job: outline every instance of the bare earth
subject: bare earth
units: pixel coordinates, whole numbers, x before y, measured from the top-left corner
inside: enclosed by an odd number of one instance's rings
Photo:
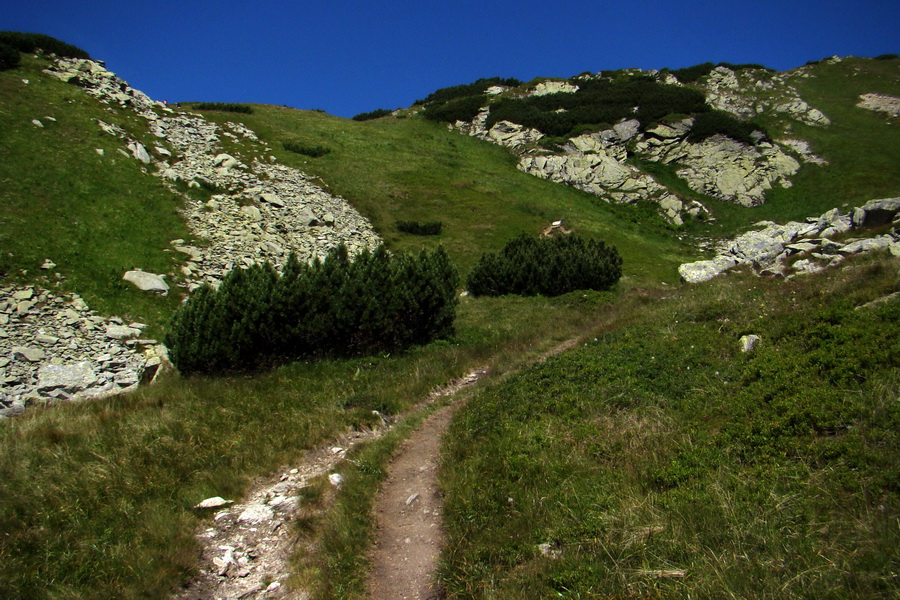
[[[391,466],[389,477],[383,485],[376,506],[378,532],[376,545],[372,557],[372,570],[368,592],[371,600],[414,600],[437,599],[440,595],[434,584],[438,556],[443,545],[443,533],[441,525],[442,500],[437,480],[441,438],[450,423],[454,404],[437,411],[404,444]]]

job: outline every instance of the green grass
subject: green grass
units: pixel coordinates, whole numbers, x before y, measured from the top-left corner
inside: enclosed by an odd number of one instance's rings
[[[412,250],[442,244],[464,276],[484,251],[496,251],[521,232],[537,233],[553,221],[563,219],[567,227],[586,237],[593,236],[617,247],[624,260],[625,282],[633,281],[641,284],[677,281],[677,265],[691,257],[692,251],[678,242],[666,228],[632,222],[613,207],[600,203],[588,194],[524,174],[515,168],[515,158],[503,148],[447,130],[445,126],[416,118],[389,118],[359,122],[310,111],[303,111],[282,107],[254,105],[253,115],[204,115],[211,120],[239,119],[260,135],[281,162],[320,177],[330,191],[347,199],[369,219],[391,249]],[[431,240],[397,231],[394,225],[398,221],[441,221],[445,232]],[[313,147],[323,145],[333,150],[329,154],[309,160],[279,149],[285,140]]]
[[[813,77],[789,79],[803,99],[826,114],[832,122],[830,126],[818,127],[791,121],[793,132],[784,132],[785,118],[762,114],[758,119],[775,138],[790,137],[809,141],[813,153],[829,161],[828,165],[803,164],[797,175],[791,178],[792,187],[771,189],[766,196],[766,204],[751,209],[720,202],[704,202],[718,221],[698,228],[708,234],[726,236],[757,221],[768,220],[783,222],[818,216],[835,207],[848,208],[861,205],[874,198],[894,197],[900,195],[900,171],[896,164],[896,157],[900,155],[900,136],[895,119],[893,123],[883,114],[856,107],[860,94],[874,92],[900,97],[900,84],[896,76],[900,59],[882,60],[849,58],[836,65],[821,63],[812,67]]]
[[[594,318],[583,306],[606,303],[610,295],[588,298],[483,300],[462,299],[458,336],[399,355],[295,364],[261,376],[181,379],[174,377],[134,394],[113,399],[32,410],[0,428],[0,561],[6,566],[0,580],[0,598],[163,598],[195,569],[196,543],[191,535],[204,519],[189,509],[201,500],[216,495],[238,500],[254,478],[300,458],[304,450],[332,438],[349,428],[374,425],[373,409],[387,415],[398,415],[423,399],[435,387],[487,364],[499,375],[518,367]],[[334,576],[359,581],[365,548],[354,544],[356,572],[341,571]],[[350,539],[367,535],[366,511],[356,510],[358,530],[347,532]]]
[[[239,499],[255,476],[270,473],[349,427],[371,425],[374,410],[398,415],[449,379],[487,363],[500,385],[475,398],[457,422],[446,475],[451,538],[443,573],[452,597],[801,597],[891,596],[899,591],[887,574],[897,565],[897,308],[852,312],[850,306],[896,289],[897,262],[864,260],[842,271],[783,285],[734,274],[705,286],[675,288],[677,265],[696,254],[670,228],[629,207],[606,205],[587,194],[523,174],[508,151],[415,117],[355,121],[279,107],[254,105],[252,114],[205,112],[209,120],[246,122],[281,161],[318,177],[369,217],[392,249],[411,250],[443,244],[464,276],[484,251],[496,251],[522,231],[535,233],[553,221],[616,246],[624,259],[624,278],[613,292],[577,292],[556,298],[462,298],[454,338],[398,355],[293,365],[256,377],[168,380],[130,396],[31,412],[0,427],[0,596],[6,598],[163,598],[195,568],[194,530],[205,521],[188,508],[209,495]],[[62,290],[80,292],[95,309],[148,322],[161,331],[179,298],[148,297],[120,281],[129,267],[169,273],[179,257],[167,252],[170,239],[189,236],[177,213],[179,201],[119,150],[121,142],[99,131],[95,118],[117,124],[149,145],[145,123],[40,73],[41,62],[25,55],[21,69],[0,73],[0,268],[6,280],[56,286],[55,277],[37,269],[46,257],[59,264]],[[725,236],[759,219],[803,219],[837,205],[898,194],[897,135],[883,117],[852,107],[859,92],[898,94],[895,61],[845,62],[862,70],[854,77],[838,66],[818,65],[816,78],[797,81],[802,96],[835,120],[830,129],[795,127],[832,166],[804,166],[791,189],[772,193],[769,204],[755,210],[717,203],[715,223],[688,231]],[[348,492],[309,527],[330,541],[320,554],[298,560],[298,574],[322,598],[360,595],[365,574],[371,502],[396,436],[355,454],[358,465],[347,465]],[[597,341],[517,376],[535,356],[589,327]],[[443,222],[443,233],[428,239],[396,231],[396,220]],[[744,333],[760,333],[765,341],[757,355],[739,355],[735,340]],[[222,149],[250,164],[258,147],[222,139]],[[311,159],[284,150],[284,141],[333,150]],[[537,557],[540,542],[563,552],[558,561]]]
[[[853,308],[897,289],[897,259],[869,258],[839,271],[795,282],[765,282],[744,274],[692,288],[636,310],[610,304],[608,322],[590,343],[512,377],[474,397],[455,420],[443,462],[448,540],[442,574],[450,598],[695,598],[699,597],[798,598],[896,597],[900,586],[894,575],[900,546],[900,414],[898,407],[900,348],[900,305],[896,301],[873,309]],[[746,356],[739,351],[738,337],[751,332],[763,337],[759,350]],[[547,543],[560,557],[543,557],[537,546]]]
[[[125,271],[138,267],[161,274],[172,270],[177,257],[165,252],[171,239],[189,237],[177,210],[181,201],[164,189],[157,179],[142,172],[143,163],[119,153],[123,142],[101,131],[95,120],[99,119],[122,126],[136,137],[147,128],[135,119],[105,109],[79,89],[39,73],[43,62],[24,55],[22,68],[0,73],[0,244],[0,272],[12,279],[81,294],[95,311],[138,319],[157,326],[167,321],[178,301],[177,293],[163,299],[146,295],[121,279]],[[64,279],[62,283],[52,274],[38,270],[45,259],[50,258]],[[45,125],[42,129],[30,123],[36,117]],[[103,157],[94,151],[96,147],[104,150]]]

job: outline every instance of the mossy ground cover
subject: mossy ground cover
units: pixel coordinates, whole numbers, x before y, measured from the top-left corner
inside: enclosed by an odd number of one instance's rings
[[[738,274],[677,294],[636,311],[609,306],[614,327],[604,326],[590,343],[512,377],[472,398],[454,423],[445,457],[446,520],[449,539],[442,572],[449,598],[693,598],[700,597],[805,598],[892,597],[897,594],[900,452],[898,421],[900,306],[896,301],[873,308],[854,308],[897,289],[898,260],[882,257],[796,282],[769,282]],[[754,332],[763,338],[755,353],[741,354],[737,338]]]

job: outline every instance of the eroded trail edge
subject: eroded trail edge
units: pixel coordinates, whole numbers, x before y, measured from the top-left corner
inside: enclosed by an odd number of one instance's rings
[[[240,504],[225,500],[223,504],[206,509],[216,511],[212,521],[195,534],[201,547],[198,575],[173,594],[172,600],[249,599],[273,598],[302,599],[309,597],[304,590],[290,588],[286,583],[291,574],[290,557],[297,549],[298,538],[292,531],[292,521],[302,516],[303,507],[298,495],[312,480],[332,473],[350,449],[359,444],[380,438],[390,427],[375,430],[353,431],[307,452],[299,461],[254,484]],[[431,393],[412,413],[441,398],[451,396],[463,388],[471,385],[487,374],[486,370],[478,369]],[[435,439],[433,471],[436,477],[439,432]],[[433,573],[418,572],[417,577],[433,577]],[[432,422],[432,418],[414,435],[418,435]],[[408,504],[421,507],[417,497]],[[435,542],[436,553],[441,548],[439,540]],[[403,596],[384,596],[396,599]],[[420,447],[417,441],[412,447]]]

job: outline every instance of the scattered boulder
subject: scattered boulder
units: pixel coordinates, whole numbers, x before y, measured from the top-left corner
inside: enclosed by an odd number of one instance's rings
[[[167,295],[170,287],[164,281],[163,276],[139,270],[131,270],[124,274],[123,279],[133,284],[141,290],[163,295]]]
[[[739,264],[748,264],[759,274],[791,277],[797,274],[812,273],[841,262],[845,256],[862,252],[887,251],[900,256],[900,236],[896,227],[888,234],[838,241],[829,238],[841,234],[897,222],[900,214],[900,198],[875,199],[843,215],[839,209],[833,209],[805,223],[791,222],[781,225],[768,221],[757,223],[757,229],[720,243],[717,249],[719,253],[715,258],[680,265],[679,272],[683,281],[690,283],[706,281]],[[797,254],[807,255],[793,259],[793,264],[788,268],[788,258]]]
[[[746,353],[754,351],[758,345],[760,341],[760,336],[753,334],[742,336],[739,341],[742,353]]]
[[[61,390],[67,393],[72,394],[83,391],[96,385],[99,380],[90,362],[84,361],[78,363],[66,365],[49,364],[41,366],[38,372],[37,392],[42,393],[57,390]]]

